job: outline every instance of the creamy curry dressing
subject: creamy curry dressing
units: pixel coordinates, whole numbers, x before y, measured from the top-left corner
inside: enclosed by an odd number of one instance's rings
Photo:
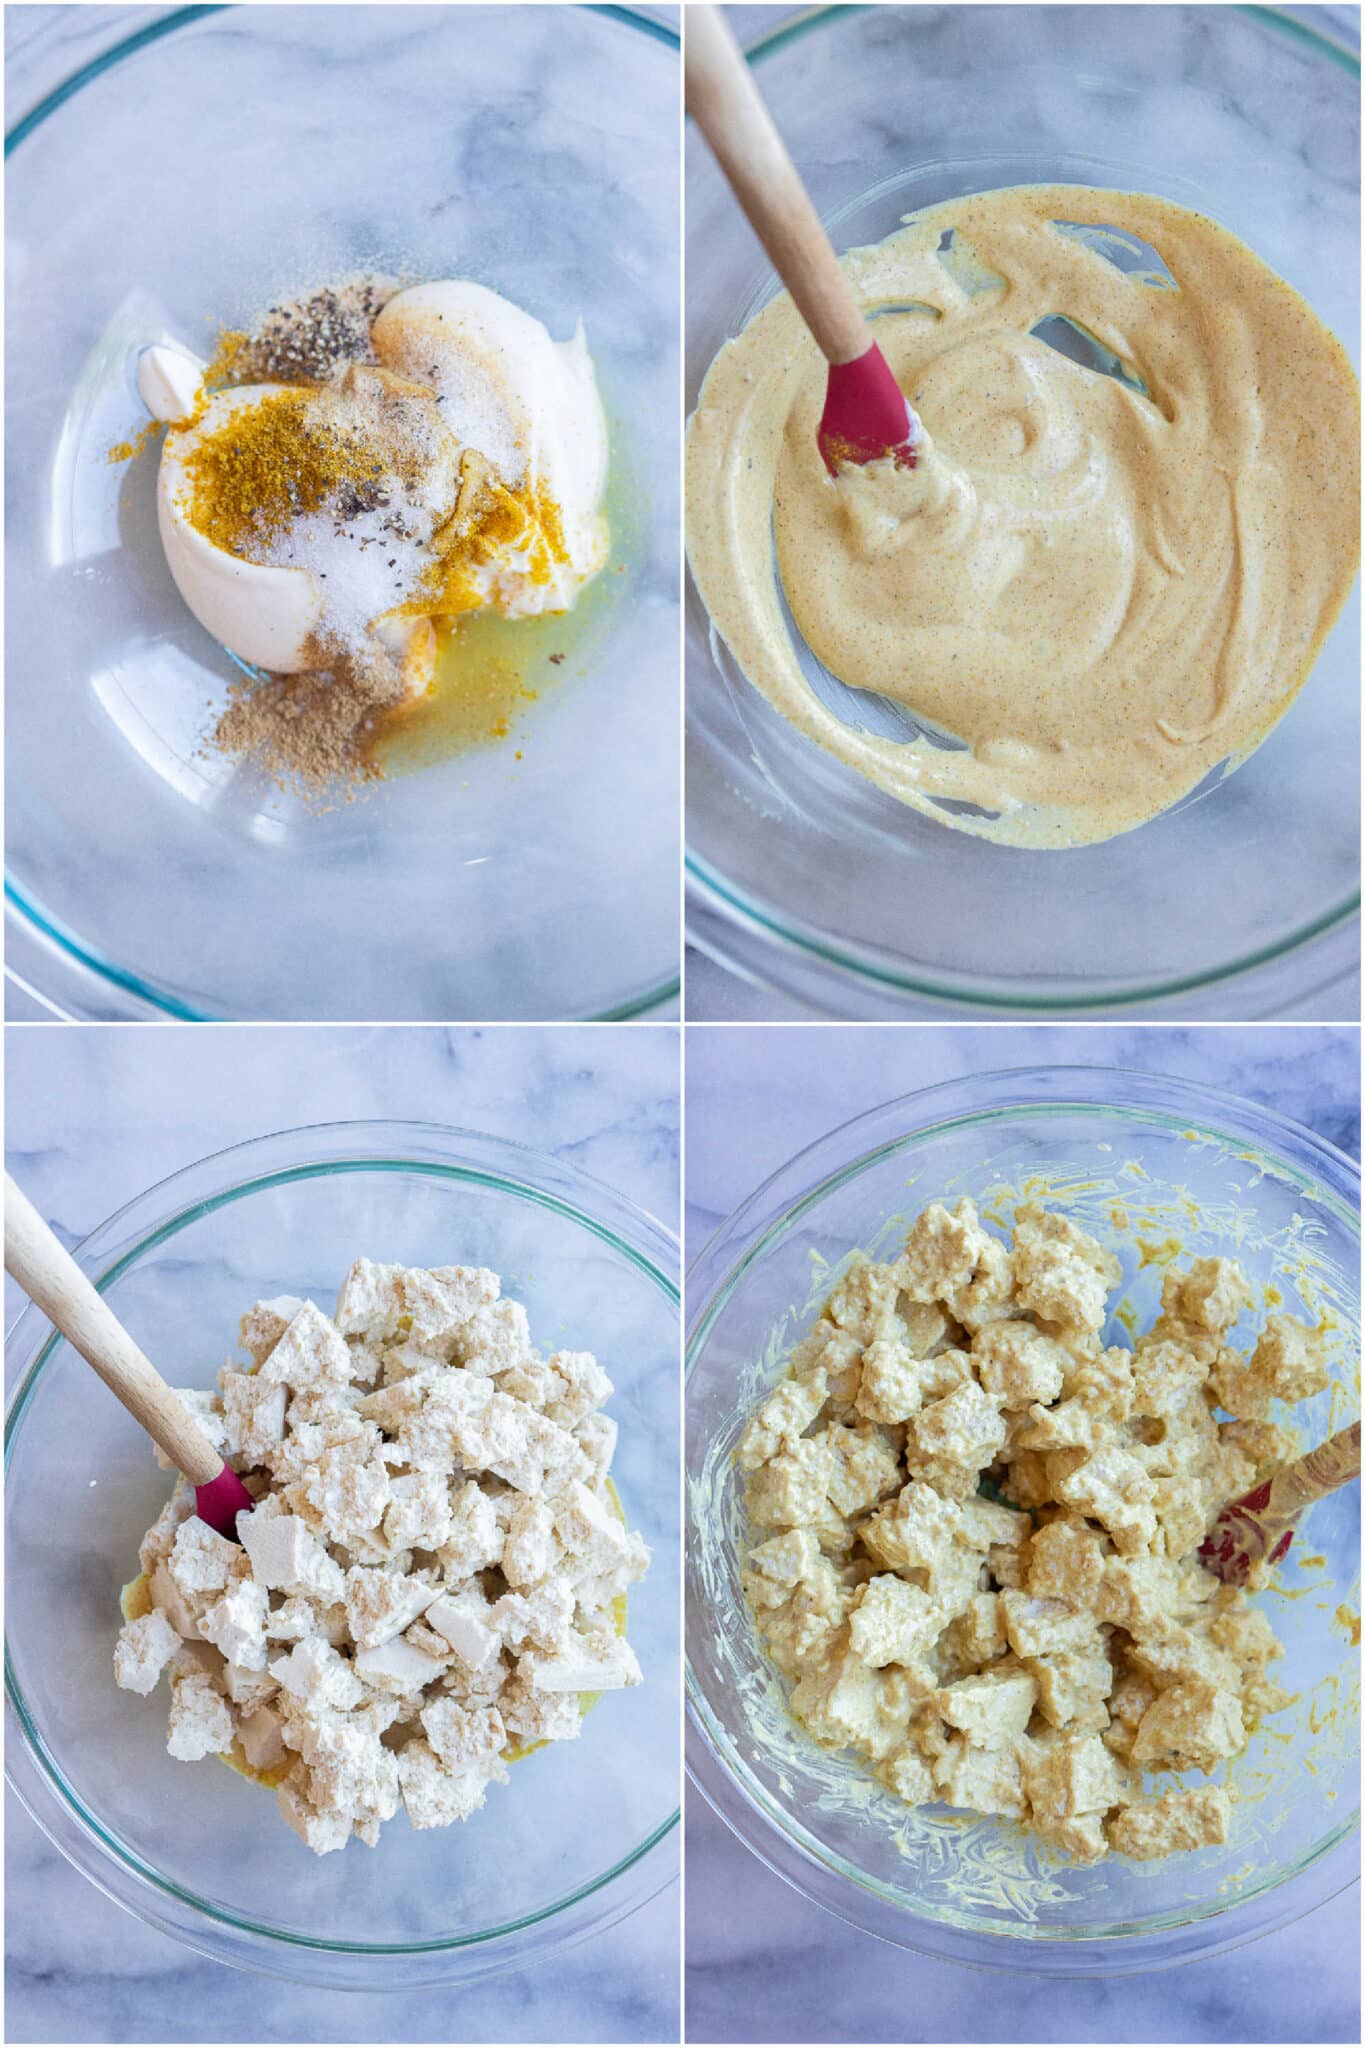
[[[1010,844],[1055,846],[1099,841],[1150,819],[1224,762],[1244,759],[1290,705],[1347,595],[1359,553],[1359,389],[1344,351],[1303,299],[1212,220],[1155,197],[1067,186],[1010,188],[927,209],[880,245],[849,252],[844,267],[875,320],[876,337],[927,430],[917,469],[879,463],[827,476],[816,446],[826,367],[786,294],[768,304],[712,364],[688,435],[689,558],[703,599],[741,669],[796,727],[899,798],[956,827]],[[812,694],[783,618],[773,562],[774,541],[783,592],[808,646],[841,682],[897,701],[957,747],[922,736],[902,745],[848,727]],[[1071,361],[1030,330],[1058,316],[1081,330],[1117,376]],[[1128,245],[1093,233],[1107,225],[1158,250],[1171,278]],[[943,798],[995,815],[947,814]]]

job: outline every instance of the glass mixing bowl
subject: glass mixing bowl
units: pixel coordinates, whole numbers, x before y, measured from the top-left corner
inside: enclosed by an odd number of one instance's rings
[[[689,583],[687,605],[689,935],[716,960],[835,1015],[884,1017],[933,1001],[968,1011],[1075,1012],[1179,998],[1181,1015],[1262,1016],[1352,970],[1358,961],[1359,801],[1359,595],[1354,593],[1296,704],[1239,772],[1131,835],[1065,852],[1022,851],[974,840],[904,806],[802,736],[741,676]],[[757,76],[838,248],[880,241],[914,208],[1000,185],[1057,181],[1154,191],[1214,215],[1299,289],[1349,348],[1357,342],[1359,290],[1359,63],[1328,42],[1261,9],[1084,6],[1005,8],[823,8],[763,41],[752,53]],[[778,288],[699,137],[688,129],[686,375],[689,408],[717,351]],[[834,683],[820,698],[844,718],[874,724],[875,705]]]
[[[8,136],[7,827],[12,965],[69,1013],[226,1018],[585,1018],[637,1014],[672,992],[678,971],[677,35],[629,10],[570,7],[274,6],[176,9],[118,44],[45,98]],[[507,740],[402,774],[319,816],[203,746],[235,667],[178,598],[156,538],[154,452],[123,470],[105,456],[145,421],[133,381],[139,348],[166,332],[210,352],[218,326],[248,322],[275,298],[372,267],[416,277],[469,276],[498,289],[565,338],[581,315],[598,368],[613,441],[613,562],[566,625],[568,656]]]
[[[1136,1246],[1176,1235],[1183,1255],[1236,1255],[1257,1289],[1276,1284],[1290,1312],[1331,1317],[1336,1382],[1287,1417],[1308,1444],[1359,1414],[1359,1169],[1335,1148],[1276,1113],[1193,1084],[1103,1068],[1063,1067],[989,1074],[904,1096],[845,1125],[789,1161],[731,1216],[690,1270],[687,1369],[687,1623],[689,1774],[732,1829],[781,1878],[840,1917],[895,1944],[983,1966],[1064,1975],[1144,1970],[1229,1948],[1298,1917],[1353,1880],[1359,1815],[1358,1674],[1349,1613],[1359,1614],[1359,1491],[1351,1486],[1319,1502],[1262,1604],[1287,1651],[1276,1673],[1297,1698],[1259,1733],[1227,1773],[1239,1796],[1228,1845],[1145,1865],[1113,1857],[1089,1869],[1057,1864],[1017,1828],[903,1805],[852,1761],[823,1750],[785,1713],[781,1685],[762,1653],[737,1578],[746,1533],[733,1449],[748,1417],[857,1248],[886,1257],[928,1200],[1001,1191],[1006,1214],[1021,1183],[1031,1177],[1123,1258],[1124,1301],[1147,1327],[1159,1303],[1160,1267]],[[1114,1203],[1128,1209],[1128,1229],[1115,1229]],[[1106,1341],[1131,1341],[1116,1323]]]
[[[580,1739],[526,1757],[460,1829],[415,1832],[396,1817],[372,1852],[358,1843],[318,1860],[286,1828],[269,1793],[210,1761],[188,1768],[165,1752],[165,1690],[144,1700],[115,1688],[111,1666],[120,1586],[135,1573],[137,1545],[170,1490],[139,1428],[32,1307],[12,1330],[10,1357],[19,1377],[7,1428],[7,1768],[24,1804],[66,1857],[122,1906],[192,1948],[227,1963],[322,1985],[392,1990],[461,1982],[543,1957],[619,1920],[658,1892],[677,1872],[678,1749],[677,1244],[662,1227],[611,1190],[565,1163],[486,1136],[422,1124],[353,1123],[273,1134],[214,1155],[154,1186],[93,1232],[76,1256],[172,1384],[210,1387],[250,1300],[290,1291],[328,1304],[354,1256],[421,1264],[488,1263],[525,1307],[540,1345],[583,1344],[596,1351],[613,1380],[620,1441],[613,1472],[627,1517],[654,1550],[650,1573],[629,1595],[629,1632],[646,1676],[641,1688],[604,1698],[586,1717]]]

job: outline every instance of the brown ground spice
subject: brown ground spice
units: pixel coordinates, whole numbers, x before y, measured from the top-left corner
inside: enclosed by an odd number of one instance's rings
[[[328,666],[300,674],[244,677],[230,685],[229,704],[213,734],[214,747],[235,758],[252,760],[283,788],[312,799],[325,794],[352,796],[357,785],[382,777],[368,751],[383,713],[403,698],[403,685],[398,663],[386,658],[359,660],[338,652]]]

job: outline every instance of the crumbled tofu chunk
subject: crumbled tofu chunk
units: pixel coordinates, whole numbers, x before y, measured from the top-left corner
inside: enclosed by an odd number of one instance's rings
[[[298,1778],[293,1773],[277,1787],[276,1797],[281,1815],[315,1854],[326,1854],[345,1847],[352,1833],[352,1820],[348,1814],[338,1811],[321,1811],[313,1805],[306,1792],[307,1772],[297,1765]]]
[[[1321,1335],[1289,1315],[1271,1315],[1252,1355],[1250,1367],[1252,1379],[1264,1389],[1266,1398],[1293,1404],[1310,1398],[1324,1390],[1328,1382]]]
[[[988,1748],[1008,1744],[1027,1730],[1038,1690],[1034,1679],[1024,1670],[979,1673],[962,1679],[940,1691],[937,1704],[944,1720],[979,1747]]]
[[[200,1630],[203,1638],[217,1647],[230,1662],[246,1669],[264,1669],[267,1655],[266,1628],[269,1600],[266,1588],[252,1579],[238,1579],[200,1617]]]
[[[929,1362],[915,1359],[906,1345],[892,1340],[877,1340],[864,1355],[859,1386],[854,1405],[858,1413],[871,1422],[895,1426],[905,1422],[923,1406],[928,1386],[935,1382]]]
[[[564,1648],[549,1653],[531,1650],[522,1655],[519,1668],[535,1689],[544,1692],[577,1694],[615,1690],[639,1684],[643,1678],[638,1661],[628,1642],[619,1635],[600,1632],[592,1635],[572,1634]]]
[[[181,1638],[163,1613],[155,1607],[140,1618],[126,1622],[120,1632],[115,1652],[115,1682],[122,1688],[143,1695],[153,1692],[163,1671],[181,1646]]]
[[[228,1370],[221,1375],[221,1393],[228,1442],[247,1467],[266,1465],[284,1440],[287,1390],[283,1384],[263,1382],[257,1374],[243,1374]]]
[[[1138,1459],[1118,1446],[1106,1446],[1087,1455],[1067,1477],[1058,1481],[1056,1491],[1058,1499],[1104,1526],[1120,1551],[1128,1555],[1142,1549],[1155,1534],[1154,1485]]]
[[[419,1717],[431,1747],[446,1769],[457,1771],[486,1757],[501,1755],[507,1743],[507,1731],[501,1715],[495,1708],[470,1709],[447,1695],[424,1708]]]
[[[1092,1813],[1105,1813],[1120,1801],[1123,1788],[1113,1757],[1096,1734],[1051,1737],[1045,1741],[1030,1742],[1022,1754],[1023,1778],[1033,1813],[1040,1822],[1060,1821]]]
[[[258,1302],[240,1318],[239,1337],[241,1347],[251,1355],[254,1366],[259,1367],[304,1305],[300,1298],[284,1296]]]
[[[360,1650],[377,1646],[402,1633],[422,1614],[432,1599],[433,1588],[426,1580],[377,1567],[353,1566],[346,1574],[344,1597],[352,1641]]]
[[[351,1664],[356,1676],[372,1687],[406,1694],[424,1689],[439,1679],[445,1666],[444,1661],[408,1641],[402,1636],[396,1636],[377,1646],[358,1650]]]
[[[1137,1860],[1153,1860],[1175,1853],[1226,1842],[1230,1823],[1230,1799],[1221,1787],[1177,1789],[1152,1802],[1136,1802],[1120,1809],[1105,1824],[1110,1848]]]
[[[939,1203],[932,1203],[915,1222],[896,1270],[901,1288],[913,1302],[930,1303],[945,1300],[950,1292],[970,1282],[991,1241],[980,1225],[974,1203],[964,1197],[951,1212]]]
[[[819,1414],[827,1395],[827,1375],[820,1372],[807,1381],[789,1380],[772,1392],[746,1428],[737,1451],[738,1463],[747,1472],[755,1471],[798,1442]]]
[[[994,1323],[977,1332],[972,1343],[972,1359],[982,1387],[1005,1409],[1025,1409],[1033,1403],[1050,1404],[1062,1393],[1070,1357],[1061,1345],[1043,1335],[1028,1321],[1007,1320]]]
[[[914,1445],[913,1455],[928,1467],[955,1466],[974,1474],[991,1463],[1006,1441],[1007,1427],[994,1400],[977,1382],[967,1381],[952,1390],[949,1394],[923,1408],[908,1426]]]
[[[1239,1752],[1247,1740],[1240,1702],[1236,1694],[1200,1679],[1174,1685],[1159,1693],[1143,1717],[1131,1753],[1134,1760],[1153,1768],[1181,1771],[1196,1768],[1208,1772],[1218,1762]]]
[[[269,1589],[310,1596],[327,1603],[341,1599],[345,1575],[299,1517],[289,1515],[267,1516],[258,1511],[239,1516],[236,1530],[250,1560],[254,1579]]]
[[[262,1704],[240,1719],[237,1732],[247,1764],[254,1770],[264,1774],[278,1770],[286,1761],[287,1751],[283,1736],[284,1723],[280,1714],[268,1704]]]
[[[172,1680],[167,1747],[171,1756],[184,1761],[195,1761],[211,1755],[226,1753],[230,1749],[234,1731],[232,1714],[227,1702],[202,1673],[192,1672]]]
[[[471,1671],[482,1670],[498,1654],[501,1641],[500,1629],[493,1619],[493,1609],[479,1584],[473,1583],[454,1595],[443,1594],[425,1608],[425,1623],[443,1638]]]
[[[1244,1272],[1236,1261],[1218,1257],[1194,1259],[1186,1271],[1169,1270],[1163,1280],[1162,1305],[1164,1314],[1201,1331],[1222,1337],[1252,1303],[1252,1293]]]
[[[163,1564],[168,1560],[181,1525],[196,1514],[194,1489],[181,1477],[155,1522],[143,1538],[138,1552],[141,1571],[150,1576],[159,1564]]]
[[[390,1500],[383,1519],[383,1535],[394,1550],[418,1545],[427,1550],[439,1550],[451,1537],[450,1483],[446,1475],[434,1469],[397,1476],[390,1481]]]
[[[572,1624],[576,1602],[574,1591],[561,1581],[540,1585],[527,1594],[506,1593],[495,1602],[490,1611],[490,1623],[499,1630],[503,1642],[510,1650],[521,1651],[528,1646],[548,1650],[558,1650],[567,1641]]]
[[[412,1739],[400,1751],[397,1767],[403,1801],[411,1825],[419,1830],[448,1825],[465,1818],[482,1806],[489,1783],[506,1781],[506,1768],[499,1756],[486,1756],[456,1771],[447,1770],[428,1743]]]
[[[263,1384],[283,1384],[294,1394],[328,1383],[346,1385],[350,1377],[350,1356],[340,1330],[310,1301],[306,1301],[257,1370]]]
[[[228,1448],[230,1437],[230,1426],[217,1396],[201,1389],[177,1389],[178,1398],[188,1410],[213,1449],[222,1453]],[[176,1470],[171,1459],[154,1443],[153,1448],[155,1461],[160,1469],[167,1471]]]
[[[971,1744],[966,1736],[954,1736],[932,1768],[940,1799],[950,1806],[1011,1819],[1022,1819],[1027,1809],[1019,1758],[1013,1749],[1004,1747],[981,1748]]]
[[[913,1662],[923,1654],[942,1631],[944,1620],[941,1610],[928,1592],[891,1574],[880,1574],[868,1580],[859,1593],[850,1621],[850,1641],[854,1655],[873,1668]]]
[[[515,1590],[526,1590],[551,1576],[562,1553],[556,1535],[554,1516],[548,1504],[540,1498],[528,1497],[519,1500],[508,1525],[502,1560],[502,1570],[509,1586]]]
[[[197,1614],[212,1596],[201,1595],[192,1599],[186,1596],[172,1577],[167,1561],[156,1563],[148,1582],[149,1597],[154,1608],[160,1611],[179,1636],[187,1641],[200,1639],[200,1631]]]
[[[283,1691],[308,1705],[325,1704],[344,1711],[357,1704],[363,1691],[357,1680],[358,1661],[343,1658],[337,1650],[325,1641],[314,1637],[301,1640],[288,1654],[271,1661],[269,1669]]]
[[[492,1502],[474,1481],[469,1481],[457,1493],[452,1503],[450,1533],[444,1544],[438,1547],[440,1562],[448,1581],[462,1582],[482,1570],[500,1565],[505,1532],[499,1521]]]
[[[343,1335],[382,1345],[396,1333],[402,1310],[397,1284],[401,1267],[376,1263],[363,1258],[355,1261],[342,1284],[338,1299],[335,1319],[336,1325]]]
[[[1106,1561],[1103,1539],[1084,1522],[1066,1517],[1041,1526],[1034,1534],[1028,1552],[1028,1591],[1036,1598],[1065,1600],[1075,1608],[1093,1606]]]
[[[570,1429],[603,1406],[614,1390],[612,1382],[590,1353],[560,1350],[549,1357],[548,1366],[557,1384],[544,1410],[551,1421]]]
[[[575,1740],[582,1732],[582,1714],[578,1694],[545,1692],[533,1687],[527,1679],[518,1674],[499,1696],[498,1706],[510,1737],[523,1746],[558,1740]]]
[[[211,1528],[196,1516],[182,1524],[177,1533],[167,1566],[169,1575],[182,1594],[192,1603],[198,1595],[215,1593],[226,1587],[234,1573],[235,1562],[240,1554],[237,1546]]]

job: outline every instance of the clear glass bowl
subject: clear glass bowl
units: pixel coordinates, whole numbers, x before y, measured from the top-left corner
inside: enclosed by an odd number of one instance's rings
[[[1146,1326],[1159,1303],[1160,1268],[1138,1254],[1135,1238],[1177,1237],[1192,1253],[1237,1255],[1258,1288],[1275,1282],[1290,1312],[1333,1316],[1340,1381],[1287,1417],[1309,1443],[1359,1414],[1359,1169],[1335,1148],[1276,1113],[1193,1084],[1109,1069],[1058,1067],[983,1075],[910,1094],[843,1125],[789,1162],[733,1213],[690,1270],[686,1400],[688,1772],[742,1841],[783,1879],[840,1917],[895,1944],[986,1967],[1063,1975],[1145,1970],[1229,1948],[1295,1919],[1345,1886],[1356,1874],[1359,1792],[1358,1657],[1337,1608],[1359,1609],[1359,1489],[1348,1488],[1318,1503],[1264,1605],[1287,1654],[1277,1673],[1298,1699],[1260,1732],[1228,1774],[1239,1795],[1228,1845],[1149,1865],[1112,1857],[1089,1870],[1056,1864],[1017,1828],[903,1805],[853,1762],[822,1750],[785,1712],[781,1683],[763,1656],[737,1578],[746,1535],[733,1447],[751,1411],[858,1246],[875,1256],[898,1240],[927,1200],[1015,1189],[1032,1175],[1123,1257],[1126,1301]],[[1131,1235],[1114,1229],[1114,1202],[1126,1204]]]
[[[657,22],[617,8],[329,6],[175,10],[127,38],[43,101],[8,137],[7,842],[14,965],[77,1015],[243,1018],[586,1018],[637,1014],[673,991],[678,971],[677,35]],[[369,268],[485,281],[567,336],[581,314],[599,370],[613,437],[614,562],[568,629],[570,653],[509,740],[400,775],[324,815],[305,809],[203,747],[235,667],[179,600],[155,535],[153,453],[124,472],[105,458],[145,420],[133,383],[139,348],[165,331],[203,347],[280,295]]]
[[[1104,844],[1050,854],[989,845],[919,815],[801,736],[742,678],[689,581],[687,600],[689,935],[718,961],[834,1015],[889,1017],[934,1000],[962,1012],[1072,1013],[1179,998],[1181,1015],[1264,1016],[1358,964],[1359,800],[1359,591],[1352,596],[1297,703],[1239,772],[1145,827]],[[822,8],[766,40],[752,52],[758,78],[839,248],[879,241],[913,208],[1009,183],[1073,182],[1159,192],[1215,215],[1291,282],[1352,349],[1359,322],[1359,63],[1329,42],[1265,9],[1093,7],[1006,9]],[[718,349],[777,288],[695,131],[688,130],[686,376],[689,408]]]
[[[640,1689],[604,1698],[586,1717],[581,1738],[526,1757],[461,1828],[416,1833],[398,1817],[372,1852],[357,1844],[318,1860],[286,1828],[269,1793],[211,1762],[185,1767],[165,1752],[165,1691],[146,1700],[117,1690],[110,1669],[121,1585],[135,1572],[137,1545],[170,1489],[139,1429],[32,1307],[10,1334],[19,1379],[7,1427],[7,1768],[21,1799],[61,1852],[120,1905],[194,1949],[228,1963],[310,1983],[388,1991],[462,1982],[541,1958],[623,1918],[674,1878],[678,1859],[678,1323],[675,1240],[652,1219],[572,1166],[490,1137],[428,1125],[356,1123],[273,1134],[210,1157],[151,1188],[85,1239],[76,1256],[172,1384],[208,1386],[234,1342],[238,1315],[253,1298],[291,1291],[328,1303],[355,1255],[412,1263],[488,1263],[526,1306],[537,1342],[592,1347],[614,1380],[620,1445],[613,1471],[627,1515],[654,1550],[650,1573],[630,1595],[629,1631],[646,1676]]]

